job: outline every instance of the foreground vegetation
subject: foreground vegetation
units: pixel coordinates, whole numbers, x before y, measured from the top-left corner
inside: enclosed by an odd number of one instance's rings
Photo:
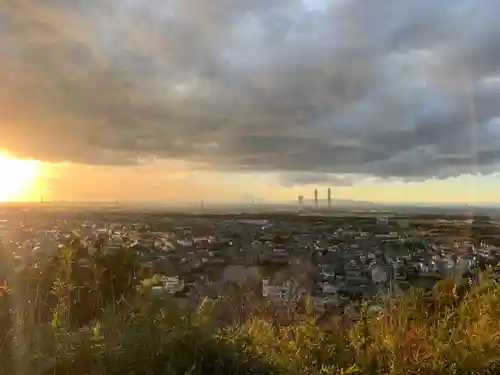
[[[401,297],[386,302],[384,313],[370,314],[363,308],[360,320],[354,323],[339,319],[317,322],[307,305],[297,309],[285,306],[272,310],[264,304],[236,296],[215,302],[205,301],[195,310],[186,315],[167,301],[159,301],[149,294],[148,287],[135,288],[141,272],[133,256],[124,249],[113,255],[104,255],[98,250],[93,254],[75,242],[70,249],[63,249],[55,256],[45,258],[18,268],[4,251],[2,262],[8,273],[0,298],[0,374],[32,374],[108,374],[112,375],[201,374],[406,374],[418,373],[437,374],[496,373],[500,368],[500,287],[485,280],[473,288],[456,280],[447,280],[437,285],[432,292],[412,291]]]

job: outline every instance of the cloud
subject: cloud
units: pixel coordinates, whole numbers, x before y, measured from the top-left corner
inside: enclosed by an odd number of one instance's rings
[[[299,172],[297,173],[282,173],[281,178],[281,184],[286,187],[292,187],[305,185],[312,184],[327,185],[332,186],[352,186],[354,183],[363,179],[361,176],[341,176],[324,173],[306,172]]]
[[[409,179],[442,178],[469,173],[491,173],[500,159],[500,44],[499,2],[495,0],[370,0],[323,0],[324,6],[307,7],[299,0],[222,0],[122,1],[101,0],[49,1],[16,0],[0,2],[0,146],[17,154],[49,161],[66,161],[91,164],[129,165],[153,158],[184,160],[206,169],[237,171],[270,171],[302,177],[309,171],[319,182],[328,176],[348,174]]]

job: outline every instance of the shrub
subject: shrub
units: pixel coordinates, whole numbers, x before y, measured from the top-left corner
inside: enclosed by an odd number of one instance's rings
[[[171,301],[159,301],[145,289],[136,290],[137,259],[125,248],[113,254],[92,253],[76,244],[50,257],[32,262],[9,273],[6,286],[0,290],[0,374],[49,374],[53,375],[114,374],[146,375],[167,374],[408,374],[416,373],[439,374],[495,373],[500,367],[500,286],[484,278],[478,286],[470,286],[459,280],[446,280],[438,284],[429,292],[411,290],[400,297],[387,300],[381,313],[371,313],[365,303],[361,307],[361,318],[353,323],[332,317],[318,321],[307,304],[295,310],[289,306],[273,307],[259,299],[228,297],[219,301],[203,300],[198,309],[187,314],[177,309]]]

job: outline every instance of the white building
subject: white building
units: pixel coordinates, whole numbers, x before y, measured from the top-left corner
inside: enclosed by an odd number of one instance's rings
[[[269,221],[266,219],[239,219],[235,221],[238,222],[236,223],[251,225],[259,226],[263,226],[268,225]]]
[[[390,222],[389,221],[388,217],[378,217],[377,220],[377,224],[382,225],[386,225]]]
[[[273,301],[288,301],[299,297],[305,294],[305,290],[289,280],[282,284],[277,284],[275,285],[271,284],[269,278],[264,278],[262,281],[262,296],[268,298]]]
[[[377,264],[376,264],[371,267],[371,274],[372,280],[376,283],[382,283],[387,282],[388,278],[388,274],[384,266]]]
[[[152,290],[157,293],[174,293],[183,289],[184,285],[184,281],[180,280],[179,276],[166,276],[162,278],[162,280],[161,284],[153,287]]]

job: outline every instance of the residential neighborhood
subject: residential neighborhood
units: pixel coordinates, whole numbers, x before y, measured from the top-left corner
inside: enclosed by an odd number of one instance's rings
[[[387,217],[381,215],[309,217],[293,214],[279,216],[271,215],[251,219],[234,215],[175,215],[143,213],[90,212],[33,212],[0,218],[0,236],[3,248],[21,263],[52,254],[62,247],[85,247],[91,252],[111,253],[123,249],[137,257],[142,269],[137,284],[150,282],[153,292],[159,296],[170,296],[182,306],[194,305],[204,298],[217,299],[232,288],[272,303],[290,303],[307,296],[318,313],[341,312],[352,314],[361,301],[369,301],[372,309],[376,310],[384,297],[400,294],[411,288],[431,288],[438,281],[450,276],[463,277],[473,283],[477,281],[478,270],[500,263],[500,248],[488,241],[445,234],[452,228],[458,233],[465,228],[474,226],[471,220],[457,220]],[[434,229],[442,227],[442,233],[434,233],[424,226]],[[491,228],[495,227],[494,222],[481,223]]]

